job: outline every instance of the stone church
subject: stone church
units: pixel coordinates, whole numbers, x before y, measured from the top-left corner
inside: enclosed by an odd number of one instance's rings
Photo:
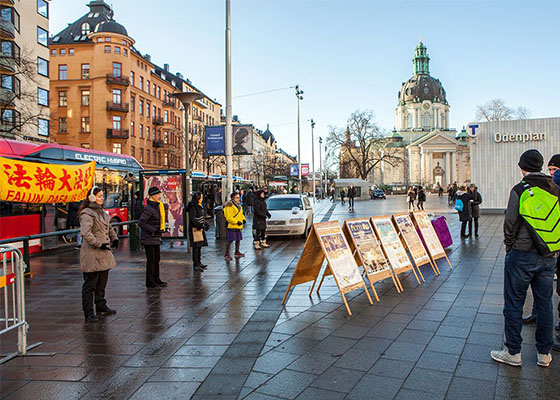
[[[373,182],[377,185],[422,185],[429,188],[435,188],[439,185],[446,186],[452,183],[460,185],[470,182],[470,167],[469,138],[464,128],[460,133],[449,127],[449,108],[446,92],[441,82],[429,74],[429,58],[426,46],[420,41],[415,50],[413,61],[413,76],[403,83],[398,95],[398,104],[396,108],[396,126],[391,135],[389,146],[399,148],[398,153],[402,161],[391,164],[383,161],[375,168]]]

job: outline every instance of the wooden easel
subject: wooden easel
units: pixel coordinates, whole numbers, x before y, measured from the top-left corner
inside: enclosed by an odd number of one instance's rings
[[[430,257],[433,263],[437,266],[436,260],[445,258],[451,270],[453,270],[452,266],[444,249],[427,214],[423,211],[415,211],[410,214],[412,214],[415,227],[421,231],[425,244],[425,246]]]

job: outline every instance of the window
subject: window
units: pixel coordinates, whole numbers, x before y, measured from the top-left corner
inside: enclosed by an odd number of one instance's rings
[[[152,93],[155,98],[156,96],[156,91],[157,93],[156,85],[154,82],[152,85]]]
[[[57,51],[56,49],[52,49],[51,52],[51,56],[55,56],[57,55]]]
[[[90,90],[82,90],[81,93],[81,105],[84,106],[89,106],[90,104]]]
[[[114,52],[115,54],[119,54],[120,56],[121,52],[121,48],[117,46],[114,47]]]
[[[135,97],[133,96],[131,96],[130,107],[131,112],[135,112]]]
[[[120,116],[113,116],[113,130],[116,131],[121,131],[122,129],[122,117]]]
[[[169,143],[169,136],[167,131],[164,131],[164,143],[167,144]]]
[[[142,162],[143,162],[144,149],[140,148],[139,153],[139,160],[137,161]]]
[[[146,80],[146,86],[145,90],[149,95],[150,91],[150,81],[148,80]]]
[[[49,136],[49,120],[41,118],[38,118],[38,134],[41,136]]]
[[[157,115],[156,114],[156,107],[154,104],[152,107],[152,114],[155,119]]]
[[[141,138],[145,137],[143,135],[143,124],[140,124],[139,127],[139,138],[143,139]]]
[[[120,143],[113,143],[113,153],[120,154],[122,154],[122,144]]]
[[[41,88],[38,88],[38,104],[44,106],[49,106],[49,91],[45,89]]]
[[[139,108],[139,114],[142,115],[143,115],[143,111],[144,103],[142,99],[139,99],[139,105],[138,110]]]
[[[131,121],[130,124],[130,134],[133,138],[135,135],[135,125],[134,121]]]
[[[122,75],[122,64],[120,63],[114,62],[113,65],[113,77],[119,77],[119,79]]]
[[[59,80],[66,80],[67,78],[67,65],[61,64],[63,65],[59,65]]]
[[[135,84],[135,74],[132,70],[130,73],[130,83],[133,87]]]
[[[111,42],[111,38],[107,37],[105,38],[105,42]]]
[[[127,49],[123,49],[123,54],[124,56],[128,56],[128,50]]]
[[[67,133],[67,118],[65,117],[63,118],[59,118],[59,132],[62,133]]]
[[[146,140],[148,140],[149,142],[150,138],[150,130],[149,126],[146,126]]]
[[[37,60],[37,70],[40,75],[48,77],[49,72],[48,70],[49,62],[46,60],[40,57],[38,57]]]
[[[46,47],[48,46],[48,32],[44,29],[38,26],[37,29],[37,42],[42,45]]]
[[[142,91],[143,89],[143,87],[144,81],[142,76],[140,76],[139,79],[139,87]]]
[[[69,51],[69,56],[73,56],[75,54],[75,50],[74,48],[70,48]]]
[[[81,143],[81,147],[87,149],[91,148],[90,147],[90,144],[88,143]]]
[[[90,125],[89,116],[85,116],[87,117],[81,117],[81,132],[85,133],[89,133],[90,131]]]
[[[66,107],[67,105],[67,92],[65,91],[60,91],[58,92],[59,98],[59,107]]]
[[[105,45],[104,48],[104,52],[107,53],[111,53],[111,46],[109,45]]]
[[[118,104],[119,106],[122,102],[122,91],[119,89],[113,89],[112,92],[112,98],[113,104]]]
[[[49,12],[48,3],[44,0],[37,0],[37,11],[38,13],[46,18],[49,18]]]
[[[90,64],[81,64],[81,78],[84,79],[89,79],[90,77]]]
[[[407,129],[412,129],[413,125],[413,118],[412,114],[408,114],[407,119]]]
[[[429,129],[430,127],[430,115],[427,113],[425,113],[423,119],[423,125],[424,129]]]
[[[83,35],[87,35],[91,32],[91,28],[89,24],[90,23],[84,22],[81,27],[81,34]]]
[[[135,157],[135,147],[133,146],[131,146],[131,156],[134,157]]]
[[[151,163],[151,154],[149,149],[147,149],[146,152],[146,163]]]
[[[161,87],[158,86],[157,89],[157,98],[160,99],[161,99]]]
[[[167,123],[168,121],[168,112],[166,109],[164,112],[164,122]]]
[[[63,56],[67,55],[66,54],[66,49],[61,49],[60,51],[60,55]]]
[[[150,118],[150,104],[148,103],[146,103],[146,114],[145,114],[147,118]]]
[[[98,42],[103,42],[103,39],[101,38],[97,38],[97,42],[100,43]]]

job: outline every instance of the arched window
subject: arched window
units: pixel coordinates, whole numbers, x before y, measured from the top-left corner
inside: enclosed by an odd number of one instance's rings
[[[423,128],[426,129],[430,129],[430,115],[427,113],[425,113],[423,117]]]
[[[412,114],[408,114],[407,119],[407,129],[412,129],[413,125],[413,118]]]
[[[82,36],[83,35],[88,35],[90,32],[90,27],[89,23],[85,22],[84,22],[81,27]]]

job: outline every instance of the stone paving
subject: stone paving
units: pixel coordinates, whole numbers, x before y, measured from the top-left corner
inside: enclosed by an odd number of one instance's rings
[[[118,267],[110,273],[107,295],[109,305],[119,311],[95,324],[84,324],[79,296],[82,280],[78,267],[78,253],[73,251],[32,258],[34,277],[26,287],[30,340],[45,342],[33,352],[56,352],[55,356],[18,358],[0,366],[0,397],[16,399],[242,399],[416,399],[557,398],[560,391],[560,362],[554,360],[550,368],[537,368],[533,326],[523,328],[523,368],[515,368],[492,363],[488,351],[501,347],[503,330],[502,293],[504,248],[502,244],[502,216],[482,216],[480,238],[460,241],[457,217],[451,213],[446,216],[455,242],[447,251],[454,271],[440,261],[441,276],[435,277],[428,266],[422,268],[426,282],[419,286],[411,275],[402,277],[404,292],[398,295],[389,281],[375,284],[381,301],[371,306],[361,290],[347,294],[354,315],[348,316],[332,278],[327,278],[319,294],[308,298],[309,284],[294,288],[285,308],[279,306],[303,245],[303,240],[274,239],[269,250],[254,252],[248,239],[241,244],[248,257],[227,264],[222,258],[224,244],[210,237],[210,246],[204,249],[203,258],[210,266],[208,272],[193,275],[192,264],[184,246],[163,250],[162,276],[170,285],[158,292],[148,292],[144,287],[144,255],[122,249],[117,252]],[[395,196],[383,201],[356,202],[356,213],[349,213],[346,207],[325,201],[317,205],[315,220],[334,220],[404,211],[405,198]],[[449,212],[444,199],[429,196],[427,211]],[[15,339],[9,334],[0,343],[1,352],[13,351]]]

